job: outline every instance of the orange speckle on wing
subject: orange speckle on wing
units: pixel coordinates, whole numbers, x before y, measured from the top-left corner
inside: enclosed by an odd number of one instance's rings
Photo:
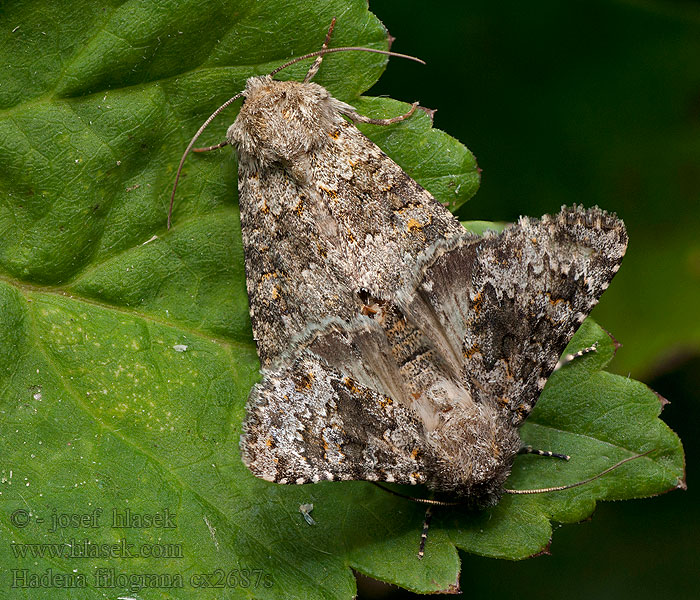
[[[562,302],[564,302],[564,299],[560,298],[556,298],[554,299],[552,298],[550,293],[548,292],[547,291],[546,295],[550,304],[554,306]]]
[[[321,184],[318,185],[318,186],[320,190],[321,190],[326,194],[332,198],[335,199],[337,198],[337,192]]]
[[[351,379],[347,377],[346,377],[343,382],[346,387],[352,392],[356,394],[360,394],[360,390],[356,387],[355,382]]]
[[[483,300],[481,292],[478,292],[472,301],[472,308],[477,315],[481,310],[481,307]]]
[[[384,396],[378,400],[379,403],[382,408],[385,408],[390,405],[393,404],[393,399],[388,396]]]
[[[411,218],[408,222],[407,225],[407,230],[411,233],[413,233],[421,230],[423,226],[420,222],[415,219]]]
[[[469,359],[475,354],[480,351],[479,345],[475,344],[468,349],[463,353],[463,355],[465,359]]]
[[[304,390],[309,390],[312,388],[315,377],[313,372],[308,372],[295,379],[295,389],[300,392]]]

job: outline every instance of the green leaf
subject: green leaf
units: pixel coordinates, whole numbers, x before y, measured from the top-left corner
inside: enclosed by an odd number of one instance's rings
[[[506,224],[504,223],[498,223],[486,221],[463,221],[462,224],[467,230],[478,235],[483,235],[488,230],[499,232],[505,228]]]
[[[4,61],[0,74],[0,378],[0,533],[0,585],[6,597],[97,598],[139,594],[138,598],[351,598],[356,588],[350,567],[420,592],[454,588],[459,570],[457,547],[484,555],[517,558],[537,553],[550,540],[550,520],[573,521],[589,514],[596,500],[647,495],[675,487],[683,476],[682,450],[676,437],[656,418],[661,407],[655,395],[640,384],[599,371],[612,355],[612,341],[591,323],[571,342],[575,349],[599,340],[599,352],[566,367],[552,379],[522,435],[531,444],[572,453],[571,464],[521,456],[508,485],[518,487],[559,484],[587,477],[629,454],[654,449],[654,453],[584,487],[554,495],[506,498],[493,510],[477,513],[451,509],[437,513],[423,562],[415,558],[423,512],[420,506],[395,498],[362,481],[283,487],[255,479],[239,461],[238,441],[245,400],[259,373],[250,332],[236,201],[235,164],[229,151],[189,159],[178,192],[173,230],[164,229],[169,193],[181,152],[198,125],[252,75],[265,73],[292,56],[318,49],[332,16],[339,17],[333,44],[386,48],[386,32],[362,1],[278,3],[280,2],[135,2],[110,6],[102,2],[16,2],[0,15]],[[432,129],[427,114],[419,114],[391,129],[367,127],[367,133],[441,200],[457,206],[475,192],[479,176],[471,153],[446,134]],[[316,81],[368,114],[398,114],[408,107],[391,100],[360,97],[382,73],[386,58],[360,52],[327,56]],[[202,144],[220,141],[234,111],[211,126]],[[139,517],[156,514],[168,527],[139,527]],[[298,506],[312,502],[315,525],[306,523]],[[130,527],[112,527],[114,513],[124,520],[131,511]],[[306,66],[294,65],[283,76],[299,79]],[[45,577],[37,591],[22,590],[34,577]],[[61,590],[60,575],[78,587]]]

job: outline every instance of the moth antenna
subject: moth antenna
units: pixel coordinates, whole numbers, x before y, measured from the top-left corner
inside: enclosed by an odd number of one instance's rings
[[[504,489],[503,492],[510,494],[519,495],[545,493],[565,490],[584,485],[593,481],[618,468],[628,462],[645,456],[654,451],[650,449],[650,451],[630,457],[624,459],[594,476],[572,484],[565,485],[546,488],[534,489],[516,490]]]
[[[271,72],[269,76],[274,76],[282,70],[300,61],[318,56],[337,52],[352,51],[362,51],[381,54],[388,56],[392,56],[401,58],[405,58],[426,65],[425,61],[409,55],[387,51],[363,47],[353,47],[328,48],[309,53],[298,57],[278,67]]]
[[[456,501],[445,501],[428,498],[422,498],[410,496],[393,490],[375,481],[371,481],[374,485],[387,492],[398,497],[422,504],[433,506],[442,506],[446,507],[453,506],[459,506],[464,504],[464,502]]]
[[[315,76],[319,69],[323,59],[324,54],[322,52],[316,59],[312,65],[304,78],[303,83],[307,83]],[[324,42],[322,46],[321,51],[327,50],[336,22],[336,18],[333,17],[328,31]]]
[[[173,206],[175,194],[179,179],[183,166],[185,160],[198,138],[201,134],[216,116],[236,100],[243,96],[243,92],[240,92],[232,97],[215,110],[200,127],[191,140],[182,156],[178,167],[174,184],[170,200],[170,204],[167,223],[167,228],[170,229]]]

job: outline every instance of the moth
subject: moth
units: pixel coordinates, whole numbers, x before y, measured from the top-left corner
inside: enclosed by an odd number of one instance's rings
[[[263,379],[250,393],[241,441],[242,459],[255,475],[272,482],[301,484],[326,480],[362,480],[426,485],[432,490],[454,494],[480,506],[497,503],[521,445],[518,429],[529,415],[566,345],[618,270],[626,245],[625,229],[618,219],[600,210],[573,208],[538,220],[524,218],[501,233],[478,237],[464,233],[438,238],[413,258],[407,251],[401,262],[410,265],[397,288],[365,289],[352,280],[365,274],[348,269],[344,294],[355,301],[342,307],[355,313],[351,318],[331,316],[309,324],[263,372]],[[271,295],[261,297],[251,289],[252,314],[268,314]],[[251,281],[265,283],[265,273]],[[439,211],[439,203],[431,201],[434,211]]]
[[[497,503],[521,445],[518,430],[533,408],[566,345],[618,271],[628,240],[623,221],[601,209],[563,208],[558,215],[522,219],[502,232],[479,237],[466,232],[455,217],[354,126],[356,122],[395,123],[411,113],[387,120],[369,120],[311,80],[325,54],[342,49],[327,48],[333,26],[304,81],[275,81],[271,75],[250,78],[241,94],[245,100],[224,141],[237,150],[239,174],[239,198],[252,328],[262,366],[262,379],[249,394],[240,446],[243,461],[255,476],[282,484],[306,484],[330,479],[421,484],[480,506]]]

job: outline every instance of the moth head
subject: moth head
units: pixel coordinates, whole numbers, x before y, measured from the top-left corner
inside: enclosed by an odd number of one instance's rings
[[[239,153],[247,154],[266,162],[291,163],[298,157],[310,153],[327,139],[327,130],[331,127],[334,116],[332,97],[324,88],[316,84],[291,81],[276,81],[268,75],[248,79],[244,93],[245,101],[236,120],[227,133],[227,141],[236,147]]]

